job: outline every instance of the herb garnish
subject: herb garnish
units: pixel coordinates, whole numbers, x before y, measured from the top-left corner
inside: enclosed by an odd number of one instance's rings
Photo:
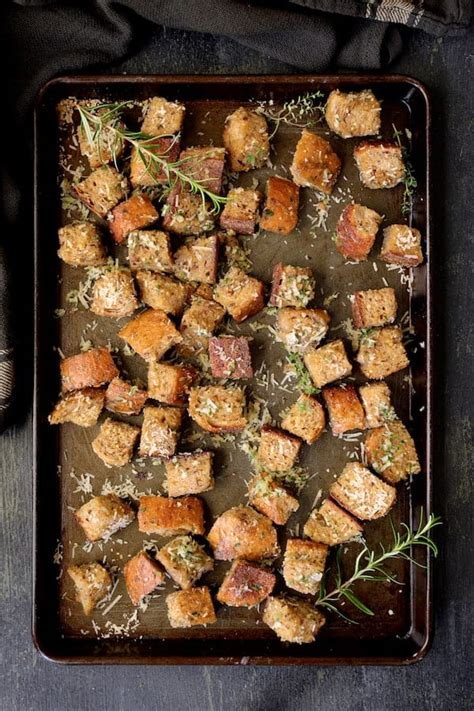
[[[297,386],[300,390],[302,392],[309,395],[313,395],[319,393],[320,389],[313,385],[310,375],[301,356],[296,353],[291,353],[287,355],[287,360],[293,368],[297,379]]]
[[[268,103],[260,103],[255,112],[262,114],[269,120],[274,123],[274,127],[269,139],[274,137],[281,123],[298,128],[307,128],[315,125],[320,122],[327,104],[317,100],[324,99],[324,94],[319,91],[314,92],[307,92],[283,104],[282,108],[278,109],[269,107]]]
[[[393,130],[393,136],[395,141],[402,151],[405,167],[405,175],[403,180],[404,190],[401,208],[402,215],[410,214],[412,208],[414,191],[417,187],[417,180],[414,174],[413,166],[408,158],[408,149],[402,144],[402,132],[396,128],[394,124],[392,124]]]

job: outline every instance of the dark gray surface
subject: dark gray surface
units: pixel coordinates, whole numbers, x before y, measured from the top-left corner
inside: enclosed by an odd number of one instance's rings
[[[435,638],[431,652],[423,662],[410,668],[351,668],[147,667],[59,667],[46,662],[36,653],[30,637],[31,485],[32,440],[30,415],[23,424],[7,431],[0,440],[0,469],[2,485],[0,504],[0,603],[1,627],[0,658],[0,710],[122,710],[175,709],[182,711],[202,709],[225,710],[295,709],[401,711],[408,709],[467,709],[472,707],[472,619],[470,582],[472,578],[471,445],[472,377],[469,372],[472,343],[472,259],[469,243],[474,217],[471,183],[472,148],[469,144],[473,111],[472,67],[474,59],[472,37],[439,40],[419,34],[411,38],[403,59],[391,69],[414,76],[426,83],[433,97],[433,205],[436,331],[435,350],[439,366],[436,382],[437,406],[435,446],[435,510],[446,522],[438,537],[442,551],[435,568]],[[259,73],[286,72],[289,68],[255,53],[245,52],[231,41],[167,31],[157,34],[151,47],[144,48],[140,56],[119,69],[131,72]]]

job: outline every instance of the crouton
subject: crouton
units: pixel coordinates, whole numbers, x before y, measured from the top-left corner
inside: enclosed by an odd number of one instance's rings
[[[383,230],[383,242],[380,254],[380,259],[391,264],[397,264],[409,267],[415,267],[419,265],[423,262],[423,254],[421,246],[421,233],[415,228],[404,225],[391,225]]]
[[[229,190],[227,196],[227,200],[220,215],[220,225],[222,229],[232,230],[240,234],[249,235],[254,233],[256,225],[259,205],[261,200],[261,193],[255,190],[239,187]]]
[[[106,409],[113,413],[125,415],[136,415],[140,413],[148,397],[148,393],[144,390],[126,381],[119,377],[115,377],[109,384],[105,392],[105,405]]]
[[[301,440],[277,428],[266,425],[264,425],[261,430],[259,446],[257,456],[259,463],[262,467],[271,471],[285,471],[291,469],[294,465],[298,456],[301,446]]]
[[[295,183],[300,186],[311,187],[324,194],[330,195],[335,185],[341,168],[341,160],[333,150],[329,142],[320,136],[303,128],[301,137],[297,144],[290,170]]]
[[[135,276],[139,288],[141,300],[147,305],[152,308],[174,316],[179,316],[183,311],[191,293],[190,285],[180,282],[169,276],[149,271],[138,271]]]
[[[249,379],[253,377],[253,373],[249,343],[248,339],[244,337],[224,336],[219,337],[211,337],[209,340],[209,356],[212,375],[216,378],[245,379]]]
[[[183,590],[172,593],[167,596],[166,600],[168,611],[168,616],[171,627],[176,628],[187,628],[192,626],[214,624],[217,620],[211,596],[208,587],[201,587],[187,590]]]
[[[103,125],[98,135],[94,135],[92,142],[82,123],[78,126],[77,135],[81,155],[87,158],[91,170],[95,170],[101,166],[116,160],[122,156],[125,145],[123,138],[107,124]],[[124,124],[120,121],[117,126],[121,131],[125,128]],[[105,111],[98,111],[99,115]]]
[[[287,542],[283,562],[283,576],[287,587],[304,594],[314,595],[319,591],[328,553],[328,546],[324,544],[306,540],[294,538],[290,538]]]
[[[388,327],[380,329],[375,329],[371,330],[361,338],[359,348],[356,359],[360,365],[362,372],[367,378],[380,380],[407,367],[409,362],[405,348],[402,341],[403,335],[400,327]]]
[[[62,393],[91,387],[95,388],[106,384],[119,374],[119,372],[113,360],[109,350],[105,348],[97,348],[62,359],[60,366]]]
[[[215,289],[214,296],[215,300],[223,306],[226,310],[237,322],[241,322],[260,311],[264,305],[264,286],[262,282],[255,278],[248,275],[238,267],[231,267],[225,275],[218,283]]]
[[[276,530],[269,518],[246,506],[239,506],[230,509],[221,514],[215,521],[208,535],[208,540],[213,550],[215,560],[226,560],[243,559],[251,561],[273,558],[279,553]]]
[[[126,423],[114,420],[109,418],[102,423],[99,434],[91,443],[92,448],[95,453],[107,466],[120,467],[125,465],[131,461],[133,454],[134,447],[138,439],[140,432],[140,428]]]
[[[99,563],[94,562],[80,565],[75,565],[67,567],[67,573],[74,583],[76,590],[76,599],[82,606],[85,615],[90,615],[98,603],[102,601],[110,592],[112,588],[112,578],[108,571]]]
[[[225,310],[221,305],[210,299],[194,295],[191,300],[191,304],[185,311],[182,318],[180,326],[180,331],[182,338],[182,342],[178,347],[179,353],[185,357],[191,357],[208,351],[209,338],[222,321],[225,314]]]
[[[334,381],[350,375],[352,371],[352,366],[348,359],[343,341],[341,340],[335,340],[317,348],[309,348],[304,354],[303,359],[313,381],[317,388],[321,388],[325,385]]]
[[[130,267],[132,271],[145,270],[157,272],[172,272],[174,264],[171,249],[169,236],[164,232],[157,230],[135,230],[129,234],[127,242]]]
[[[220,147],[207,146],[203,147],[190,147],[181,152],[179,159],[181,164],[180,168],[183,173],[202,185],[205,189],[212,193],[219,195],[222,189],[222,181],[225,159],[225,149]]]
[[[305,394],[301,394],[297,401],[288,410],[281,424],[284,429],[299,437],[308,444],[313,444],[321,435],[325,427],[325,416],[323,407],[317,399],[311,396]]]
[[[217,385],[196,387],[191,389],[189,399],[189,413],[192,419],[204,430],[213,433],[239,431],[245,428],[247,421],[245,410],[246,405],[244,392],[241,388]]]
[[[380,427],[385,421],[396,419],[396,415],[391,403],[391,396],[389,386],[384,382],[377,382],[373,383],[367,383],[359,388],[359,392],[365,412],[366,422],[366,427],[371,428]]]
[[[252,607],[258,605],[269,596],[272,592],[276,582],[276,576],[269,570],[243,560],[235,560],[226,574],[222,583],[216,595],[217,600],[223,604],[235,607]]]
[[[365,90],[358,92],[350,92],[346,93],[336,89],[330,93],[326,103],[325,118],[330,129],[335,133],[343,138],[377,135],[380,131],[381,119],[381,103],[376,98],[371,90]]]
[[[347,542],[357,537],[362,533],[363,527],[359,522],[343,509],[330,499],[325,499],[322,503],[319,509],[313,509],[303,529],[304,535],[317,542],[332,546]]]
[[[406,479],[411,475],[419,473],[421,469],[413,439],[403,424],[400,420],[392,420],[377,428],[371,430],[366,437],[365,446],[369,465],[384,479],[391,484],[395,484]]]
[[[240,268],[246,273],[250,271],[252,264],[248,256],[248,246],[243,244],[243,243],[233,232],[221,232],[219,235],[220,244],[224,249],[225,264],[228,269],[233,266]]]
[[[208,203],[204,202],[201,195],[190,190],[178,184],[170,191],[162,210],[163,224],[164,228],[174,233],[182,235],[198,235],[212,229],[214,225],[214,216]]]
[[[86,536],[89,541],[107,540],[118,531],[128,526],[135,519],[135,514],[132,508],[124,501],[114,494],[95,496],[76,510],[75,517],[78,523],[82,528]]]
[[[190,389],[197,377],[197,373],[196,369],[188,365],[170,364],[151,361],[149,365],[148,376],[148,393],[150,397],[160,402],[172,405],[181,405],[185,403]]]
[[[177,446],[182,420],[182,412],[179,408],[165,407],[146,406],[143,411],[144,416],[139,447],[139,455],[157,458],[165,458],[174,455]]]
[[[323,309],[313,309],[291,308],[286,307],[279,309],[277,316],[277,325],[276,340],[282,343],[289,352],[304,353],[310,345],[317,346],[327,333],[330,321],[330,317],[327,311]]]
[[[353,515],[362,520],[373,520],[385,516],[393,505],[396,498],[396,491],[394,487],[385,483],[358,462],[350,462],[344,467],[343,471],[336,481],[330,488],[329,493],[339,504]]]
[[[268,179],[266,189],[266,197],[264,207],[260,221],[260,225],[261,229],[271,232],[288,235],[296,228],[298,221],[299,193],[299,187],[291,181],[280,177],[273,176]]]
[[[150,139],[139,141],[139,149],[137,146],[132,149],[130,161],[130,181],[133,187],[150,187],[159,184],[165,183],[170,179],[162,161],[155,159],[157,158],[170,163],[174,163],[178,158],[180,151],[180,141],[175,137],[155,137]]]
[[[397,311],[397,302],[395,292],[393,288],[388,287],[379,289],[363,291],[355,291],[352,303],[352,313],[354,324],[357,328],[368,328],[386,325],[395,322]]]
[[[315,290],[315,283],[313,273],[310,268],[296,267],[279,263],[274,266],[272,281],[272,288],[270,298],[270,304],[278,308],[287,307],[306,307],[310,301],[314,298]]]
[[[358,145],[354,150],[354,157],[359,173],[360,180],[365,187],[372,189],[392,188],[402,182],[405,176],[405,166],[403,160],[403,156],[401,147],[395,144],[380,141],[370,142],[366,141]]]
[[[311,604],[302,600],[280,596],[268,598],[264,611],[262,619],[275,633],[281,641],[299,644],[314,642],[319,630],[325,623],[325,617]]]
[[[159,136],[164,136],[180,132],[182,128],[186,109],[184,105],[178,102],[171,102],[162,97],[153,97],[147,102],[144,118],[141,127],[141,132],[146,135],[154,137]]]
[[[134,285],[130,271],[125,269],[113,268],[104,272],[95,280],[92,291],[92,297],[90,305],[90,310],[97,315],[114,318],[118,319],[132,314],[139,306]]]
[[[123,570],[126,588],[131,601],[134,605],[138,605],[143,598],[151,593],[159,586],[163,585],[165,578],[164,572],[157,562],[142,550],[126,562]]]
[[[190,535],[183,535],[175,538],[161,548],[157,555],[157,558],[163,566],[170,577],[183,589],[189,589],[207,572],[211,571],[214,566],[214,561],[206,552],[203,546],[199,545]]]
[[[127,179],[111,166],[105,165],[93,171],[90,175],[80,182],[72,186],[72,190],[79,199],[93,212],[101,218],[105,218],[109,212],[113,208],[121,201],[125,199],[127,193],[128,185]]]
[[[259,168],[263,166],[269,157],[270,147],[267,123],[264,116],[241,106],[230,115],[226,119],[223,135],[223,142],[228,153],[230,168],[234,172],[245,172],[255,168]]]
[[[208,452],[196,451],[198,452],[180,454],[165,462],[167,492],[170,497],[174,497],[205,492],[213,488],[214,482],[212,467],[213,456],[212,452]]]
[[[101,266],[105,264],[107,260],[106,251],[98,228],[93,222],[82,222],[76,221],[59,229],[58,234],[60,247],[58,251],[58,255],[62,261],[72,266],[78,267]]]
[[[343,384],[345,385],[325,387],[323,390],[323,396],[329,413],[330,423],[333,434],[341,434],[353,430],[363,430],[365,427],[365,414],[356,390],[353,385]]]
[[[152,360],[159,359],[173,346],[181,342],[182,338],[172,322],[163,311],[152,309],[147,309],[127,323],[118,333],[121,338],[126,341],[132,349],[146,360]]]
[[[379,227],[382,221],[382,216],[375,211],[362,205],[351,203],[344,208],[340,216],[336,226],[336,231],[335,244],[337,249],[346,259],[360,261],[366,261],[370,251],[374,244]]]
[[[125,241],[129,234],[134,231],[151,225],[158,219],[159,215],[148,196],[138,194],[132,196],[112,209],[108,223],[113,238],[116,244],[120,244]]]
[[[218,251],[219,243],[216,235],[198,238],[179,247],[174,256],[174,270],[177,277],[183,281],[194,281],[209,284],[213,284],[217,281],[218,258]]]
[[[290,517],[299,507],[298,500],[281,484],[275,476],[267,472],[260,472],[249,481],[248,486],[249,503],[261,513],[268,517],[274,523],[278,525],[285,525]]]
[[[70,392],[62,396],[58,401],[48,419],[50,424],[54,425],[69,422],[82,427],[90,427],[96,424],[104,405],[104,390],[96,388],[83,388],[85,389]]]
[[[146,495],[139,498],[138,525],[140,533],[155,534],[163,536],[173,536],[188,533],[199,535],[204,535],[204,513],[203,502],[198,497],[192,496],[177,498],[172,498],[156,495]]]

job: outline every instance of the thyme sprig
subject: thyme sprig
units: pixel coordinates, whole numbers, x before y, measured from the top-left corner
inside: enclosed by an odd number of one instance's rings
[[[291,366],[297,379],[297,386],[300,391],[308,395],[314,395],[320,392],[320,389],[314,386],[309,373],[301,356],[295,353],[288,353],[287,360]]]
[[[405,175],[403,181],[404,187],[404,191],[402,200],[401,211],[403,215],[409,214],[412,208],[414,191],[417,187],[417,180],[414,174],[414,170],[408,156],[408,150],[402,141],[403,133],[392,124],[394,139],[402,151],[405,167]]]
[[[321,91],[307,92],[289,101],[285,102],[280,109],[274,108],[267,102],[261,102],[255,111],[263,115],[274,124],[273,129],[270,135],[270,139],[274,137],[279,128],[282,123],[286,124],[290,126],[303,129],[318,124],[325,112],[326,103],[319,101],[325,97]]]

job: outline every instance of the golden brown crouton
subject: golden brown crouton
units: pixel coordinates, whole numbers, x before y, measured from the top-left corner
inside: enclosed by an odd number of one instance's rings
[[[119,374],[119,372],[108,349],[104,348],[97,348],[63,359],[60,364],[62,392],[66,392],[91,387],[99,387],[107,383]]]
[[[225,312],[224,308],[213,300],[195,295],[191,298],[191,304],[185,311],[181,320],[180,329],[181,335],[183,340],[178,349],[181,355],[185,357],[191,357],[207,351],[208,348],[209,338],[224,318]]]
[[[102,242],[101,236],[98,228],[93,222],[80,222],[76,221],[59,229],[58,233],[60,248],[57,255],[67,264],[78,267],[99,266],[104,265],[107,260],[106,250]]]
[[[214,216],[211,208],[207,202],[203,202],[201,195],[190,190],[180,185],[176,185],[169,194],[162,210],[163,224],[164,228],[174,233],[182,235],[198,235],[212,229],[214,225]]]
[[[245,379],[253,378],[253,373],[249,343],[248,339],[244,337],[224,336],[219,337],[211,337],[209,340],[209,356],[212,375],[216,378]]]
[[[290,517],[299,507],[298,500],[280,483],[276,476],[264,471],[262,471],[254,476],[248,483],[248,490],[249,502],[253,507],[266,516],[277,525],[285,525]]]
[[[281,641],[300,644],[313,642],[320,629],[325,623],[325,617],[310,604],[304,601],[280,596],[278,597],[269,597],[266,604],[262,619],[275,633]]]
[[[214,624],[217,620],[211,596],[208,587],[201,587],[187,590],[182,590],[171,594],[167,596],[166,601],[168,609],[168,616],[171,627],[176,628],[185,628],[197,625]]]
[[[147,102],[144,118],[141,127],[141,132],[148,136],[164,136],[180,132],[183,124],[186,109],[184,105],[178,102],[171,102],[162,97],[153,97]]]
[[[91,446],[96,455],[108,466],[119,467],[123,466],[131,461],[133,454],[134,447],[138,439],[140,432],[140,428],[126,423],[114,420],[109,418],[102,423],[99,434],[92,442]]]
[[[132,195],[132,196],[112,209],[108,224],[114,240],[117,244],[122,244],[131,232],[152,225],[158,218],[159,216],[148,195]]]
[[[329,413],[330,423],[333,434],[340,434],[357,429],[361,430],[365,428],[365,416],[363,408],[357,394],[355,387],[351,385],[343,384],[345,385],[325,387],[323,390],[323,396]]]
[[[261,193],[255,190],[240,187],[229,190],[227,196],[227,200],[220,215],[220,227],[227,230],[232,230],[240,234],[246,235],[251,234],[255,231],[259,205],[261,200]]]
[[[290,168],[294,181],[297,185],[311,187],[322,193],[330,195],[337,180],[341,167],[341,160],[333,150],[329,142],[320,136],[303,128],[301,137],[298,142]]]
[[[175,538],[161,548],[156,557],[161,563],[170,577],[183,589],[189,589],[207,572],[211,571],[214,566],[214,561],[206,552],[203,546],[199,545],[190,535],[183,535]]]
[[[382,379],[409,366],[409,361],[402,340],[403,335],[400,327],[386,327],[386,328],[370,330],[367,334],[362,337],[356,359],[360,365],[362,371],[365,376],[370,379]]]
[[[323,407],[317,399],[311,396],[305,394],[301,394],[297,401],[290,407],[281,423],[283,428],[288,431],[304,440],[308,444],[312,444],[320,437],[325,427],[325,416]]]
[[[423,262],[423,254],[421,246],[421,233],[415,228],[404,225],[391,225],[383,230],[384,237],[380,255],[380,259],[388,263],[394,264],[398,264],[409,267],[415,267],[419,265]]]
[[[215,288],[214,296],[215,300],[223,306],[227,311],[237,322],[241,322],[260,311],[264,305],[264,286],[262,282],[255,278],[248,275],[238,267],[231,267]]]
[[[343,138],[377,135],[380,131],[381,117],[381,105],[371,90],[365,90],[358,92],[350,92],[346,93],[336,89],[330,93],[326,104],[325,119],[330,129]]]
[[[271,594],[276,582],[276,576],[269,570],[243,560],[236,560],[232,564],[225,576],[216,596],[217,600],[223,604],[235,607],[252,607],[258,605]]]
[[[124,501],[114,494],[95,496],[76,510],[75,517],[89,541],[97,541],[101,539],[108,540],[113,534],[129,525],[135,519],[135,514],[132,508]]]
[[[396,491],[394,487],[385,483],[358,462],[351,462],[344,467],[343,471],[336,481],[330,488],[330,495],[343,507],[353,515],[362,520],[373,520],[385,516],[393,505],[396,498]]]
[[[393,420],[376,429],[371,430],[366,437],[365,446],[369,465],[384,479],[391,484],[395,484],[406,479],[411,475],[419,473],[421,469],[413,439],[403,424],[400,420]]]
[[[90,310],[97,315],[115,318],[121,318],[131,314],[138,308],[139,304],[136,295],[134,284],[129,270],[113,268],[104,272],[95,280],[92,291],[92,298],[90,306]]]
[[[177,277],[183,281],[194,281],[209,284],[214,284],[217,278],[218,258],[218,251],[219,243],[216,234],[208,237],[203,237],[195,239],[179,247],[174,256],[174,271]]]
[[[55,406],[48,419],[51,425],[69,422],[82,427],[90,427],[96,424],[104,405],[104,390],[96,388],[84,388],[84,389],[70,392],[62,396]]]
[[[221,514],[214,523],[208,535],[208,540],[213,550],[216,560],[232,560],[240,558],[252,561],[273,558],[278,555],[279,549],[276,531],[269,518],[245,506],[239,506],[230,509]]]
[[[156,137],[138,141],[140,145],[132,148],[130,163],[130,181],[133,187],[148,187],[165,183],[170,179],[163,162],[172,163],[177,160],[180,152],[180,143],[177,137]]]
[[[173,346],[177,344],[182,340],[181,336],[172,322],[163,311],[152,309],[147,309],[130,321],[119,331],[118,335],[129,344],[129,346],[146,360],[152,360],[159,359]]]
[[[194,147],[188,148],[181,152],[179,159],[181,164],[180,168],[183,173],[202,185],[208,191],[215,194],[220,194],[222,189],[222,181],[225,159],[225,149],[220,147],[206,146],[204,147]]]
[[[139,288],[141,299],[144,303],[152,308],[178,317],[183,311],[191,293],[191,286],[178,281],[172,277],[150,271],[138,271],[135,276]]]
[[[380,427],[385,421],[396,419],[396,415],[391,403],[391,396],[389,386],[384,382],[377,382],[373,383],[367,383],[359,388],[359,392],[365,412],[366,420],[366,427],[371,428]]]
[[[272,288],[270,298],[270,303],[278,308],[287,307],[306,307],[310,301],[314,298],[315,290],[315,283],[313,273],[311,268],[296,267],[289,265],[285,265],[279,263],[274,266],[272,281]]]
[[[402,182],[405,176],[405,166],[403,160],[402,150],[398,145],[381,141],[367,142],[360,143],[354,150],[354,156],[359,173],[360,180],[365,187],[372,189],[392,188]]]
[[[106,409],[113,413],[127,415],[136,415],[140,413],[148,397],[148,393],[144,390],[126,381],[119,377],[115,377],[109,384],[105,393],[105,405]]]
[[[157,230],[135,230],[129,234],[127,243],[128,247],[128,254],[131,271],[146,270],[160,272],[172,272],[174,264],[171,249],[169,236],[164,232]]]
[[[345,207],[340,216],[336,226],[336,237],[335,242],[337,250],[347,259],[361,261],[367,260],[368,255],[374,244],[379,227],[382,221],[382,216],[375,211],[369,208],[359,204],[350,204]]]
[[[394,288],[387,287],[379,289],[355,292],[352,304],[352,312],[354,324],[357,328],[367,328],[387,325],[396,320],[397,304]]]
[[[283,234],[289,234],[296,228],[298,220],[299,194],[299,187],[291,181],[280,177],[272,176],[267,180],[266,197],[265,203],[260,222],[261,229],[271,232]]]
[[[204,430],[215,433],[233,431],[239,431],[245,428],[247,421],[245,414],[245,394],[241,388],[217,385],[213,386],[192,387],[189,398],[189,413],[193,420]]]
[[[265,117],[244,107],[240,107],[230,115],[226,119],[223,135],[223,143],[228,152],[230,168],[235,172],[243,172],[262,167],[269,157],[270,146],[267,125]]]
[[[196,369],[188,365],[182,365],[157,362],[150,362],[148,374],[148,393],[150,397],[158,401],[171,405],[180,405],[185,403],[190,389],[197,377],[197,373]]]
[[[139,447],[139,455],[157,458],[165,458],[174,455],[177,446],[182,420],[182,412],[179,408],[146,406],[143,411],[144,415]]]
[[[323,309],[313,309],[291,308],[280,308],[277,315],[277,327],[276,340],[282,343],[289,352],[304,353],[309,346],[316,346],[324,337],[329,329],[330,317],[327,311]]]
[[[143,598],[151,593],[157,587],[161,585],[165,582],[165,577],[164,572],[156,561],[149,556],[146,552],[142,550],[130,559],[125,565],[123,570],[124,574],[125,583],[129,597],[134,605],[138,605]]]
[[[352,366],[348,359],[343,341],[341,340],[335,340],[317,348],[309,348],[303,356],[304,362],[316,387],[320,388],[329,383],[352,374]]]
[[[124,141],[120,135],[114,130],[106,124],[102,127],[98,135],[93,137],[92,141],[81,123],[78,128],[77,135],[81,154],[88,159],[91,170],[94,170],[102,165],[109,163],[122,156],[124,149]],[[118,126],[122,131],[125,127],[123,122],[119,122]],[[105,111],[98,111],[99,115]]]
[[[76,589],[76,599],[81,604],[86,615],[90,615],[98,603],[108,595],[112,588],[112,578],[108,571],[99,563],[96,562],[79,565],[75,565],[67,567],[67,572],[74,584]]]
[[[324,544],[295,538],[289,538],[287,543],[283,561],[283,576],[288,587],[301,593],[315,595],[319,590],[322,577],[324,572],[328,550],[328,546]]]
[[[291,469],[294,465],[298,456],[301,446],[301,440],[277,428],[265,425],[261,430],[259,446],[257,456],[259,463],[262,467],[271,471],[285,471]]]
[[[363,527],[359,522],[343,509],[330,499],[324,500],[319,509],[313,509],[304,527],[304,534],[316,542],[323,543],[330,546],[337,545],[352,540],[361,534]]]
[[[190,496],[179,498],[170,498],[162,496],[147,495],[140,497],[138,515],[138,526],[140,532],[148,534],[157,534],[163,536],[171,536],[189,533],[200,535],[204,535],[204,510],[202,501],[198,497]]]
[[[165,462],[167,490],[169,496],[174,497],[205,492],[213,488],[214,482],[212,468],[213,452],[199,452],[180,454]]]
[[[80,182],[72,186],[72,190],[77,196],[89,209],[100,217],[105,218],[110,210],[116,206],[120,201],[125,199],[128,186],[127,179],[111,166],[105,165],[93,171],[90,175]]]

